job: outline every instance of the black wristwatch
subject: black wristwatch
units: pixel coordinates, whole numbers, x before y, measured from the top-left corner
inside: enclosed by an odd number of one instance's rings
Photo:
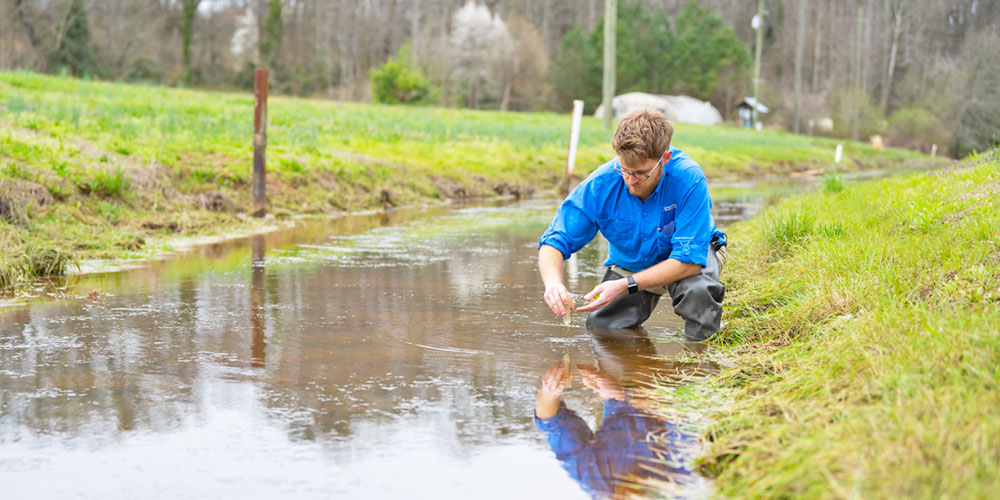
[[[639,290],[638,284],[635,281],[633,276],[630,274],[627,278],[628,285],[627,289],[629,294],[636,294]]]

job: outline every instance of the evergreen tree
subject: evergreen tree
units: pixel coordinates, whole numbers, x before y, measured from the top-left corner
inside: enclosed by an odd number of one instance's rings
[[[265,21],[264,26],[263,35],[260,41],[259,52],[262,64],[266,67],[273,69],[278,66],[278,58],[283,31],[282,10],[282,4],[281,0],[268,0],[268,15]]]
[[[183,73],[182,78],[185,83],[190,83],[194,80],[191,65],[191,44],[193,36],[193,28],[195,19],[197,15],[197,10],[201,0],[182,0],[182,20],[181,27],[182,49],[182,65]]]
[[[671,56],[673,37],[669,20],[663,11],[659,11],[654,15],[639,2],[619,6],[616,30],[616,86],[619,94],[634,91],[662,94],[671,92],[676,77]],[[591,34],[591,45],[598,54],[602,54],[604,41],[604,29],[602,20]]]
[[[391,57],[380,67],[370,72],[372,98],[374,102],[390,104],[429,104],[436,101],[438,93],[429,83],[418,68],[414,67],[412,60],[412,46],[408,44],[402,47],[395,57]]]
[[[726,67],[747,68],[750,64],[749,48],[736,37],[732,29],[724,23],[718,14],[698,6],[696,2],[690,1],[677,22],[677,38],[673,53],[678,75],[687,91],[699,98],[708,99],[718,85],[720,72]]]
[[[669,20],[663,11],[658,11],[654,14],[637,2],[619,7],[616,31],[617,42],[616,53],[616,87],[620,93],[638,91],[660,94],[669,93],[673,88],[677,77],[671,51],[674,44],[674,39]],[[570,30],[564,35],[557,64],[552,71],[552,80],[558,102],[556,108],[566,108],[573,99],[584,99],[586,109],[593,110],[601,101],[602,84],[603,22],[601,20],[586,39],[579,29]]]
[[[56,48],[47,57],[48,67],[53,71],[60,71],[64,69],[74,76],[79,76],[100,74],[97,58],[92,45],[86,10],[84,6],[83,0],[72,0],[67,13],[61,35],[58,39]]]
[[[600,52],[595,51],[580,29],[575,28],[568,31],[563,37],[559,50],[559,55],[550,73],[553,87],[553,103],[551,107],[555,109],[566,110],[571,109],[573,99],[580,99],[584,101],[586,109],[592,111],[601,103],[601,61]]]

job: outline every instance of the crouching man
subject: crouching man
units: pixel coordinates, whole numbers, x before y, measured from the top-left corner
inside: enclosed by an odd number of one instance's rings
[[[725,235],[717,230],[710,210],[712,205],[705,176],[700,166],[682,151],[669,145],[674,130],[662,113],[651,110],[630,113],[620,121],[614,134],[612,145],[618,156],[600,167],[570,193],[539,242],[539,270],[545,286],[544,301],[557,316],[565,316],[569,294],[562,280],[563,262],[590,242],[599,230],[609,243],[608,268],[602,282],[583,298],[591,302],[576,310],[590,313],[587,319],[587,328],[632,328],[647,320],[663,294],[668,292],[676,314],[685,319],[685,335],[689,340],[704,341],[719,330],[724,292],[719,275],[725,256]]]

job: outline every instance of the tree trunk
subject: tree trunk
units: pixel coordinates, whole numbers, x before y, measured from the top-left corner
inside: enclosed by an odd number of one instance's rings
[[[16,12],[18,20],[25,29],[32,49],[39,49],[41,45],[41,41],[36,32],[34,26],[27,18],[23,0],[14,0],[14,9]]]
[[[757,14],[758,24],[756,29],[755,38],[754,74],[753,81],[753,96],[754,102],[751,113],[753,126],[756,127],[758,122],[758,110],[760,103],[759,89],[762,52],[762,46],[764,26],[764,13],[763,0],[758,0],[757,5]]]
[[[546,57],[551,57],[552,55],[550,44],[550,34],[551,36],[550,28],[551,0],[542,0],[543,4],[542,35]]]
[[[814,31],[815,31],[813,52],[812,65],[812,75],[810,88],[813,93],[818,91],[819,72],[821,64],[820,60],[821,56],[821,49],[822,31],[821,27],[822,21],[821,15],[818,8],[817,10],[816,17],[816,22],[814,26]]]
[[[181,29],[182,41],[182,57],[183,81],[188,82],[190,78],[191,68],[191,52],[190,48],[192,39],[194,19],[197,13],[198,6],[201,0],[182,0],[182,25]]]
[[[862,98],[861,91],[861,81],[862,75],[861,73],[863,46],[864,7],[859,5],[858,9],[856,34],[857,36],[854,69],[854,109],[851,127],[851,138],[858,141],[859,135],[860,107],[862,103],[858,101]]]
[[[282,0],[267,0],[268,13],[264,25],[264,32],[261,38],[260,51],[262,62],[265,67],[272,69],[277,63],[280,50],[280,46],[283,32],[282,7]]]
[[[509,110],[509,105],[510,101],[511,93],[512,80],[508,80],[505,86],[500,106],[500,111],[505,112]]]
[[[415,67],[419,67],[419,53],[420,19],[421,12],[419,2],[413,1],[410,6],[411,40],[411,59],[412,63]]]
[[[875,14],[873,0],[868,0],[865,11],[869,13],[865,20],[865,33],[863,46],[867,53],[863,56],[862,77],[861,89],[867,93],[870,84],[873,61],[872,60],[872,33],[872,18]]]
[[[799,10],[795,59],[795,77],[794,90],[795,94],[794,107],[794,133],[798,134],[800,131],[801,107],[802,77],[803,54],[804,50],[806,15],[808,7],[808,0],[799,0]]]
[[[894,11],[894,25],[888,66],[886,80],[882,89],[881,104],[882,113],[886,113],[887,109],[895,67],[895,62],[897,53],[899,37],[901,33],[902,19],[902,11],[901,13],[902,4],[899,4]]]
[[[617,0],[606,0],[604,33],[603,80],[602,102],[604,107],[603,125],[604,131],[610,131],[614,113],[613,100],[615,92],[616,76],[615,64],[616,52]]]

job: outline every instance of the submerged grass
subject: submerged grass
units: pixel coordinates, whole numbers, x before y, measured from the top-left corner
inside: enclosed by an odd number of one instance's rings
[[[846,186],[842,191],[826,191],[787,200],[753,220],[731,228],[725,325],[714,341],[739,360],[718,382],[738,391],[737,402],[722,414],[709,436],[712,442],[704,467],[718,475],[716,484],[723,496],[797,498],[985,498],[1000,488],[1000,386],[1000,193],[1000,154],[995,150],[961,168]]]
[[[0,209],[0,228],[17,241],[32,241],[32,248],[61,250],[76,258],[132,257],[169,236],[226,233],[260,224],[238,216],[251,208],[251,134],[253,99],[251,95],[86,81],[20,72],[0,72]],[[569,117],[552,113],[510,113],[333,102],[321,100],[274,97],[269,102],[267,181],[270,212],[278,217],[411,205],[451,198],[526,196],[558,187],[564,166]],[[755,175],[787,175],[790,171],[828,167],[832,160],[835,141],[789,134],[678,124],[673,142],[697,159],[710,177],[745,177]],[[582,177],[612,156],[610,137],[596,118],[583,118],[576,174]],[[900,167],[927,160],[926,156],[899,150],[877,151],[863,143],[845,143],[846,169]],[[15,246],[0,246],[10,276],[29,276]],[[32,273],[49,267],[31,266]]]

